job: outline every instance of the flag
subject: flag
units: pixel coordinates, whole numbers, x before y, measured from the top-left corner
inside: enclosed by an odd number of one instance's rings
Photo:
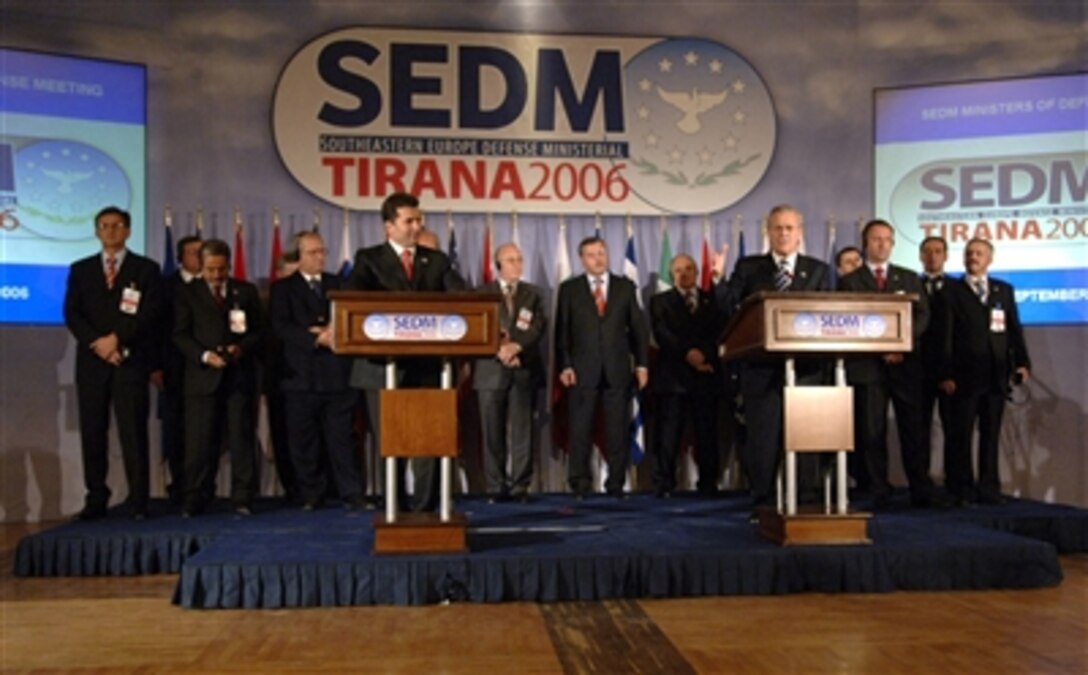
[[[834,218],[829,215],[828,222],[828,240],[826,252],[826,260],[828,264],[834,267],[836,240],[836,224]]]
[[[568,444],[567,408],[564,395],[565,389],[559,382],[559,372],[555,340],[549,341],[549,373],[547,399],[551,409],[551,428],[554,447],[558,449],[566,449]],[[564,217],[560,216],[556,254],[555,275],[552,285],[554,289],[551,306],[551,316],[553,321],[557,321],[558,293],[559,286],[570,277],[572,272],[567,242],[566,224]]]
[[[492,261],[491,244],[491,216],[489,212],[487,216],[487,221],[484,234],[482,256],[482,265],[481,284],[491,283],[494,279],[494,270]]]
[[[244,247],[243,226],[240,211],[235,210],[235,234],[232,270],[234,278],[238,280],[246,280],[247,276]]]
[[[447,248],[450,265],[453,270],[460,274],[460,266],[457,248],[457,242],[454,228],[451,221],[448,226],[448,244]]]
[[[278,265],[283,253],[278,219],[273,219],[273,227],[270,260],[269,283],[272,283],[278,279]]]
[[[657,289],[659,292],[671,289],[673,285],[673,281],[671,271],[671,265],[672,253],[667,226],[664,217],[661,218],[661,231],[662,233],[657,284]]]
[[[629,426],[629,440],[630,460],[636,465],[641,462],[645,454],[644,431],[644,425],[641,409],[639,391],[636,390],[632,400],[632,411]],[[635,283],[636,289],[641,288],[641,282],[637,262],[633,232],[629,215],[627,225],[627,237],[626,252],[623,267],[624,274]],[[636,297],[641,311],[642,306],[641,297],[637,292]]]
[[[709,239],[709,223],[704,224],[704,236],[701,249],[700,274],[700,281],[699,285],[700,289],[707,292],[711,290],[712,284],[712,278],[711,259]]]
[[[174,274],[176,269],[176,261],[174,247],[174,242],[172,232],[172,218],[169,206],[167,206],[165,212],[164,218],[165,234],[165,240],[162,270],[164,276],[170,276]]]
[[[339,270],[339,274],[341,278],[346,280],[351,274],[353,267],[352,257],[353,253],[350,237],[350,230],[349,225],[350,217],[348,209],[344,208],[343,212],[340,247],[340,256],[341,262]]]

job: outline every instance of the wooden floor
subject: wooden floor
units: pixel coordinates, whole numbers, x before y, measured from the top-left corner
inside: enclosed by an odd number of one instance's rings
[[[1030,591],[926,592],[861,595],[806,595],[580,603],[479,605],[235,611],[182,610],[168,602],[177,577],[20,579],[11,575],[13,550],[18,537],[41,526],[0,525],[0,665],[4,672],[93,669],[104,672],[218,672],[229,671],[469,673],[790,673],[1088,673],[1088,554],[1061,558],[1066,580],[1057,588]]]

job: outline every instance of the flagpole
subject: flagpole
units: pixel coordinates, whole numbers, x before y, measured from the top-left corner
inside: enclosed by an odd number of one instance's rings
[[[198,205],[196,212],[196,231],[197,235],[203,238],[204,220],[202,207]]]

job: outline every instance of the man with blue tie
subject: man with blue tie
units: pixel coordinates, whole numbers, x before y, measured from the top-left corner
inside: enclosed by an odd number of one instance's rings
[[[803,216],[797,209],[785,203],[772,208],[766,219],[766,229],[771,252],[739,259],[727,281],[723,276],[725,255],[715,254],[714,275],[721,278],[714,291],[727,322],[746,298],[759,291],[827,291],[831,289],[832,272],[826,263],[799,253],[803,237]],[[744,360],[740,370],[740,386],[748,432],[742,454],[754,508],[774,503],[777,470],[783,454],[783,404],[784,366],[782,362]],[[826,363],[820,359],[798,360],[797,383],[807,385],[825,384],[828,376]],[[800,457],[798,478],[803,497],[812,497],[817,485],[817,457]]]
[[[947,488],[960,505],[978,501],[985,504],[1003,504],[1006,500],[1001,493],[998,460],[998,443],[1005,401],[1013,384],[1026,382],[1030,376],[1030,362],[1012,285],[987,275],[993,259],[993,245],[987,240],[971,239],[964,251],[965,277],[946,283],[944,315],[944,344],[941,389],[951,397],[952,434],[946,449]],[[972,437],[976,422],[979,430],[978,453],[978,481],[974,478],[971,456]]]
[[[643,313],[637,299],[637,289],[631,279],[609,273],[607,247],[601,238],[594,236],[581,240],[578,251],[585,273],[562,282],[558,291],[555,346],[561,384],[569,389],[570,457],[568,476],[569,486],[579,500],[590,492],[592,479],[590,465],[593,425],[597,400],[601,399],[604,414],[608,471],[606,490],[611,497],[623,498],[629,454],[628,429],[632,383],[641,391],[648,383],[648,331]]]
[[[371,507],[363,496],[359,457],[351,434],[353,417],[358,395],[349,385],[352,360],[331,352],[332,330],[327,292],[341,288],[340,277],[325,272],[326,250],[320,234],[305,231],[297,237],[298,265],[296,272],[272,285],[270,300],[271,322],[281,347],[280,388],[284,392],[289,451],[304,511],[319,508],[325,495],[328,478],[322,458],[322,447],[327,453],[329,470],[338,495],[349,509],[356,510]]]

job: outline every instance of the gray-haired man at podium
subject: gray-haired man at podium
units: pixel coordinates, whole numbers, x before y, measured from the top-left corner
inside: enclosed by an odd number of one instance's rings
[[[422,227],[422,217],[417,197],[404,193],[394,193],[384,200],[381,210],[386,236],[385,243],[359,250],[355,257],[353,270],[347,285],[349,289],[367,291],[452,291],[465,290],[465,282],[451,265],[448,257],[440,251],[419,245],[418,240]],[[379,419],[379,394],[385,383],[385,358],[357,358],[353,366],[350,385],[364,391],[369,425],[377,444],[380,438]],[[437,507],[439,487],[435,458],[412,459],[414,490],[411,506],[413,511],[431,511]],[[438,387],[442,363],[436,358],[404,358],[397,361],[397,386],[401,388]]]
[[[761,291],[830,291],[832,274],[828,264],[799,253],[803,235],[803,216],[795,207],[783,204],[771,209],[765,222],[771,252],[739,259],[727,281],[722,278],[714,290],[720,306],[729,318],[747,297]],[[740,373],[740,386],[748,432],[742,454],[754,507],[773,504],[777,471],[783,451],[783,406],[784,366],[782,362],[742,361]],[[820,360],[806,360],[798,363],[798,383],[803,384],[822,384],[827,378],[826,362]],[[803,457],[800,463],[799,481],[803,495],[816,489],[816,457]],[[713,268],[716,276],[723,278],[725,255],[719,253],[714,255]]]

